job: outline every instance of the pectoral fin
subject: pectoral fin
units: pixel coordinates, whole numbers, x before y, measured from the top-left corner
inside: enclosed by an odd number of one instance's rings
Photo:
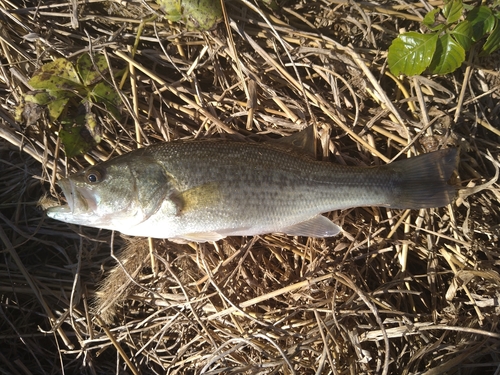
[[[341,232],[341,228],[335,224],[327,218],[321,215],[317,215],[307,221],[301,222],[292,226],[281,229],[280,231],[288,235],[297,236],[320,237],[330,237],[335,236]]]
[[[177,208],[177,216],[181,215],[193,210],[203,210],[212,207],[220,202],[221,197],[218,185],[215,183],[208,183],[180,192],[176,192],[171,195],[170,198],[175,204]]]

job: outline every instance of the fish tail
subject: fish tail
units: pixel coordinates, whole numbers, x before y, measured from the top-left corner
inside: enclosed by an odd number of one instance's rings
[[[387,167],[393,169],[397,176],[395,186],[397,191],[389,207],[405,209],[414,209],[440,207],[448,205],[454,198],[458,189],[457,187],[449,183],[456,169],[458,162],[458,148],[451,148],[437,151],[404,160],[391,163]]]

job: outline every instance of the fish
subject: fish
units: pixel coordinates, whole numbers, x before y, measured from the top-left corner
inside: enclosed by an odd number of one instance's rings
[[[315,149],[313,145],[314,131],[307,129],[285,138],[278,142],[250,142],[220,139],[185,140],[159,143],[130,152],[89,167],[58,181],[68,204],[49,208],[47,212],[48,217],[68,223],[118,231],[126,235],[168,239],[180,242],[192,241],[197,242],[216,241],[228,236],[251,236],[272,233],[283,233],[290,236],[329,237],[338,235],[342,229],[322,213],[362,206],[373,206],[403,209],[415,209],[441,207],[452,203],[458,188],[450,182],[458,163],[458,149],[448,148],[379,166],[349,166],[318,160],[313,156]]]

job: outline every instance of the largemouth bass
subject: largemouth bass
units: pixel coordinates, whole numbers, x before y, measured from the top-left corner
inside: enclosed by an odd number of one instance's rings
[[[379,206],[407,209],[416,209],[444,206],[451,202],[457,189],[448,183],[457,164],[457,149],[445,149],[381,166],[367,167],[351,167],[317,160],[301,150],[284,144],[239,142],[226,140],[194,140],[162,143],[136,150],[90,167],[59,181],[68,205],[49,208],[47,212],[49,217],[69,223],[114,230],[128,235],[194,241],[213,241],[232,235],[255,235],[277,232],[293,235],[317,237],[336,236],[342,229],[320,213],[360,206]]]

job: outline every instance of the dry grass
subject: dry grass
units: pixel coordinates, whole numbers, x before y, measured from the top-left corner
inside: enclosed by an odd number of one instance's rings
[[[427,2],[374,5],[361,3],[307,1],[290,1],[276,14],[245,1],[226,2],[229,19],[208,33],[190,32],[160,19],[145,23],[134,58],[130,52],[142,20],[152,15],[151,10],[140,2],[108,1],[69,2],[25,1],[23,9],[1,0],[1,45],[0,211],[0,366],[3,374],[49,374],[70,373],[107,374],[227,374],[231,373],[266,374],[448,374],[500,373],[499,289],[500,190],[497,183],[499,160],[499,53],[489,59],[471,59],[464,69],[448,76],[397,79],[386,72],[385,50],[400,28],[414,29]],[[344,235],[326,240],[270,235],[252,238],[229,238],[214,244],[175,244],[168,241],[130,240],[109,232],[68,225],[45,218],[37,203],[41,196],[57,196],[56,178],[116,154],[159,141],[197,137],[245,137],[255,134],[284,136],[310,124],[318,126],[324,157],[350,165],[385,163],[400,155],[446,147],[461,146],[461,195],[452,206],[412,212],[360,207],[329,215],[344,228]],[[40,65],[60,56],[72,59],[87,51],[105,54],[115,72],[128,66],[130,73],[122,88],[119,82],[111,82],[121,94],[123,117],[119,124],[109,116],[100,119],[104,141],[85,157],[65,160],[56,136],[46,120],[31,127],[13,122],[13,109],[28,89],[25,83]]]

